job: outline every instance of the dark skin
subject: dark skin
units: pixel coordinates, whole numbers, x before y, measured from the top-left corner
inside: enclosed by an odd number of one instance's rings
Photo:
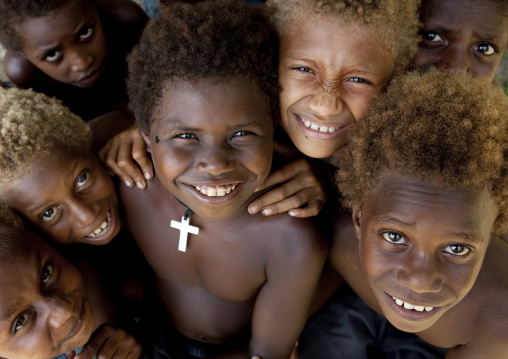
[[[451,71],[468,71],[479,77],[484,77],[492,81],[508,44],[508,21],[506,4],[501,6],[495,1],[451,0],[427,0],[422,2],[421,19],[423,25],[421,30],[422,40],[411,64],[416,68],[428,69],[434,67]]]
[[[508,312],[508,303],[505,299],[508,289],[508,273],[505,265],[508,254],[508,244],[490,234],[497,211],[486,190],[474,192],[467,192],[430,182],[422,182],[407,176],[391,176],[392,185],[383,179],[364,204],[353,207],[353,215],[342,213],[336,219],[334,240],[329,257],[329,262],[364,301],[373,309],[401,330],[414,333],[430,344],[449,349],[446,359],[493,358],[504,358],[508,349],[506,338],[508,331],[508,323],[505,319]],[[495,305],[485,305],[485,298],[495,298]],[[394,297],[415,307],[397,303]]]
[[[115,307],[96,269],[87,262],[80,260],[71,262],[65,259],[44,241],[28,231],[24,231],[20,240],[26,241],[27,245],[22,258],[14,256],[3,259],[0,278],[2,282],[1,312],[10,312],[9,317],[4,316],[0,339],[2,343],[1,355],[5,358],[19,358],[52,357],[65,352],[69,353],[69,358],[92,358],[100,355],[101,358],[138,358],[141,353],[141,347],[133,337],[125,331],[103,323],[112,322]],[[75,356],[73,350],[85,344],[81,354]],[[21,281],[19,274],[24,273]],[[14,308],[13,312],[8,311]]]
[[[22,88],[30,88],[61,99],[70,109],[88,121],[109,111],[127,111],[127,99],[124,81],[127,72],[125,58],[128,53],[139,37],[148,18],[141,8],[133,2],[125,0],[104,0],[99,2],[95,8],[84,4],[79,0],[72,0],[44,16],[25,19],[17,28],[18,35],[23,41],[22,53],[17,53],[8,49],[4,64],[6,73],[13,83]]]
[[[252,354],[265,358],[288,358],[306,321],[314,291],[323,266],[327,245],[312,221],[283,216],[249,215],[247,205],[261,194],[253,192],[264,180],[270,169],[273,129],[263,101],[249,82],[242,79],[210,84],[178,82],[174,89],[169,88],[164,91],[160,106],[153,112],[158,116],[144,136],[153,159],[156,175],[143,192],[123,186],[119,189],[120,200],[128,226],[145,257],[154,270],[160,296],[175,327],[187,337],[209,343],[223,343],[250,328],[252,332],[249,346],[237,352],[225,353],[216,358],[250,358]],[[175,195],[196,213],[190,216],[190,225],[200,227],[198,236],[190,233],[185,253],[178,251],[179,231],[168,226],[172,219],[180,222],[186,208],[176,200]],[[238,184],[229,193],[219,197],[201,192],[232,188],[232,184]],[[221,114],[210,119],[209,113]]]

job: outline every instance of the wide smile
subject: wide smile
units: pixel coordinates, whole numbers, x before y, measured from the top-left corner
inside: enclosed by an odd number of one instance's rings
[[[68,334],[62,341],[60,345],[68,341],[77,335],[81,330],[83,328],[86,321],[86,315],[85,317],[86,310],[84,301],[82,301],[81,310],[77,321]]]
[[[424,310],[427,312],[433,311],[434,307],[424,306],[420,306],[411,304],[407,302],[405,302],[395,297],[392,297],[395,301],[396,304],[409,310],[414,310],[418,312],[423,312]]]
[[[98,242],[102,240],[108,239],[115,227],[115,222],[112,216],[111,209],[110,209],[103,220],[96,229],[95,229],[84,237],[89,240],[93,240],[94,242]]]
[[[317,122],[313,121],[313,119],[294,114],[295,118],[298,122],[300,126],[306,133],[312,137],[323,139],[331,139],[339,135],[348,129],[348,125],[332,124],[321,124]]]
[[[238,184],[239,183],[234,183],[236,184],[218,185],[193,185],[194,188],[202,194],[203,194],[209,197],[224,196],[228,195],[229,194],[233,191],[234,191]]]
[[[442,306],[431,306],[427,304],[416,303],[408,302],[396,297],[389,294],[385,293],[386,299],[390,305],[399,316],[407,320],[414,321],[422,321],[432,316],[442,308]]]

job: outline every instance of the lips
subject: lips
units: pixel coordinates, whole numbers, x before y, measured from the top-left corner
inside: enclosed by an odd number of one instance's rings
[[[62,340],[61,344],[62,344],[68,341],[74,337],[80,332],[83,327],[85,323],[85,304],[83,300],[81,306],[81,311],[79,315],[78,319],[76,323],[66,337]]]
[[[91,85],[97,81],[100,76],[101,70],[100,72],[101,68],[100,66],[95,69],[80,77],[78,81],[80,84],[85,85]]]
[[[94,239],[100,236],[105,233],[108,229],[111,223],[111,214],[112,213],[108,212],[105,219],[103,221],[96,229],[85,237]]]

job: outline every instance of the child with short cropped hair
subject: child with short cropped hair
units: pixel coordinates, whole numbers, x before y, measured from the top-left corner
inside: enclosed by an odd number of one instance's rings
[[[7,76],[19,87],[28,88],[59,98],[74,112],[86,120],[94,118],[113,110],[126,110],[126,92],[124,82],[127,75],[125,57],[139,37],[147,19],[146,15],[138,5],[128,0],[105,0],[101,1],[71,0],[36,1],[32,0],[0,0],[0,42],[8,49],[4,63]]]
[[[266,178],[272,165],[273,121],[278,111],[274,36],[263,14],[241,0],[203,1],[194,5],[179,3],[161,10],[161,14],[150,21],[139,43],[130,55],[128,87],[131,104],[154,164],[155,176],[143,191],[123,186],[119,189],[120,200],[128,227],[155,273],[159,295],[169,320],[157,313],[158,322],[149,328],[162,327],[164,334],[172,330],[168,322],[176,327],[175,342],[184,342],[184,355],[195,357],[248,358],[255,354],[265,358],[288,358],[307,319],[309,308],[326,256],[327,244],[312,221],[284,216],[268,217],[248,214],[247,205],[260,194],[254,192]]]
[[[324,158],[337,167],[337,163],[331,155],[341,147],[347,134],[348,126],[360,120],[372,99],[384,90],[392,76],[405,70],[416,49],[419,24],[417,14],[419,0],[403,1],[384,0],[378,1],[325,1],[309,0],[287,1],[267,1],[271,18],[279,33],[279,80],[283,91],[280,95],[281,103],[282,126],[289,136],[280,131],[275,135],[279,150],[286,146],[283,151],[295,157],[294,144],[306,156]],[[277,184],[281,185],[257,199],[249,207],[249,213],[261,212],[266,215],[289,211],[292,216],[303,217],[317,214],[325,200],[321,175],[313,170],[312,163],[299,159],[271,174],[262,189]],[[143,188],[153,172],[152,165],[146,156],[146,148],[135,128],[116,136],[101,152],[101,158],[126,183]],[[133,160],[140,164],[140,169]]]
[[[141,356],[141,347],[134,337],[120,329],[101,324],[112,319],[111,301],[104,292],[104,288],[94,275],[94,268],[82,267],[83,272],[64,258],[53,248],[30,231],[7,226],[2,223],[0,229],[0,310],[2,317],[0,328],[0,357],[7,358],[31,359],[35,358],[46,359],[77,351],[75,358],[90,358],[94,357],[135,359]]]
[[[447,349],[446,358],[505,358],[508,351],[507,334],[508,295],[507,244],[495,235],[506,231],[508,198],[508,113],[505,94],[482,78],[434,70],[426,74],[410,73],[394,80],[385,95],[376,100],[363,120],[351,134],[348,145],[339,153],[341,165],[337,173],[337,184],[347,207],[352,209],[352,215],[343,212],[336,220],[334,241],[329,256],[329,262],[340,274],[355,293],[335,297],[308,324],[300,340],[300,353],[303,358],[325,357],[340,350],[347,358],[350,350],[355,358],[367,357],[369,352],[388,357],[397,352],[405,358],[420,357],[418,353],[424,343],[435,346],[425,357],[443,357]],[[387,341],[382,332],[388,322],[403,332],[414,333],[422,340],[418,343],[413,337],[412,346],[407,346],[408,340]],[[485,305],[485,299],[495,301],[496,305]]]
[[[422,38],[417,51],[412,61],[413,67],[427,70],[434,67],[456,72],[464,70],[493,81],[498,67],[508,44],[508,2],[501,0],[490,0],[482,1],[466,0],[462,1],[450,0],[422,0],[421,16],[422,26],[420,33]]]

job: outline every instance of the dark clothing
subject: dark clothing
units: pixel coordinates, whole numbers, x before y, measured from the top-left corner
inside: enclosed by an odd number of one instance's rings
[[[439,348],[427,343],[414,334],[400,331],[392,325],[383,317],[375,312],[360,298],[354,292],[348,285],[344,284],[320,310],[308,322],[299,340],[299,351],[302,359],[384,359],[436,359],[445,357],[447,349]]]

